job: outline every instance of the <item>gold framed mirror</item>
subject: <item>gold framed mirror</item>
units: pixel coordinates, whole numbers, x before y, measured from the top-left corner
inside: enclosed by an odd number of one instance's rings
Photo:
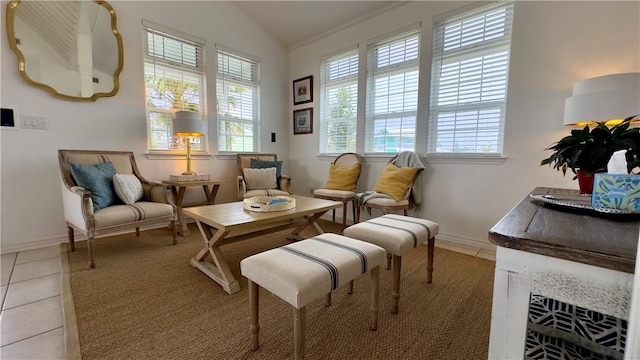
[[[101,97],[112,97],[119,91],[119,76],[123,68],[123,42],[116,25],[117,20],[115,10],[105,1],[100,0],[86,1],[79,0],[67,1],[26,1],[14,0],[7,4],[6,15],[7,34],[10,46],[17,56],[19,74],[29,84],[47,91],[57,98],[74,101],[94,101]]]

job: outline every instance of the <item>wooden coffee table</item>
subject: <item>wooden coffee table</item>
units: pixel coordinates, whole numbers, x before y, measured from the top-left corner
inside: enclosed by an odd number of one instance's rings
[[[204,247],[191,261],[191,265],[197,268],[223,287],[224,290],[230,294],[240,291],[240,286],[230,270],[229,266],[220,249],[221,245],[256,237],[290,228],[295,228],[287,238],[291,240],[301,240],[299,233],[309,226],[314,226],[319,233],[324,233],[316,221],[329,210],[343,207],[342,203],[333,201],[293,195],[296,201],[296,207],[289,210],[269,212],[256,212],[245,210],[242,202],[237,202],[194,207],[183,210],[185,214],[194,218],[205,243]],[[210,255],[213,262],[205,260]]]

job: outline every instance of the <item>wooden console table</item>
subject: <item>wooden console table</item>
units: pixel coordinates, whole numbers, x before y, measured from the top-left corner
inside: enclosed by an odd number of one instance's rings
[[[222,180],[190,181],[176,181],[166,180],[161,182],[171,186],[173,196],[176,203],[179,226],[177,230],[180,235],[185,236],[190,236],[190,232],[188,228],[184,217],[183,208],[187,207],[205,205],[213,205],[218,191],[221,184],[226,184],[226,181]],[[204,201],[185,204],[183,202],[187,187],[191,187],[192,186],[202,186],[205,194],[206,200]]]
[[[609,218],[551,207],[527,196],[499,221],[489,232],[489,240],[497,246],[489,353],[489,359],[520,359],[524,357],[530,294],[540,295],[623,319],[628,319],[640,225],[640,220]],[[577,191],[565,189],[535,188],[532,194],[577,195]]]

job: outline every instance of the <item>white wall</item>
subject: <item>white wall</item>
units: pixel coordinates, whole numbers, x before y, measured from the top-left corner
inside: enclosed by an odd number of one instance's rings
[[[285,160],[285,172],[290,173],[288,166],[288,96],[289,92],[287,48],[267,34],[232,4],[227,2],[143,1],[111,1],[118,17],[118,28],[124,41],[124,70],[120,77],[120,90],[116,97],[99,99],[95,102],[81,103],[58,100],[46,92],[27,85],[18,75],[16,58],[7,45],[4,13],[6,2],[2,3],[0,105],[4,108],[13,108],[18,114],[46,116],[49,122],[49,130],[21,129],[17,131],[0,130],[0,210],[1,218],[0,229],[1,252],[5,253],[58,242],[66,240],[66,228],[63,214],[57,153],[57,149],[84,149],[129,150],[134,152],[139,166],[145,177],[155,180],[167,179],[168,175],[184,171],[186,165],[183,157],[167,160],[151,160],[146,157],[146,129],[143,72],[141,19],[146,19],[206,39],[208,74],[214,73],[215,42],[261,58],[262,105],[262,151],[276,153]],[[235,174],[235,158],[220,158],[213,156],[209,159],[194,159],[192,166],[198,172],[225,179],[229,182],[221,187],[217,200],[225,202],[236,199]],[[215,136],[215,79],[211,76],[207,77],[210,137]],[[188,198],[200,197],[202,189],[189,189]],[[277,132],[276,144],[270,142],[270,132]]]
[[[125,56],[120,92],[114,98],[103,98],[91,103],[78,103],[59,100],[41,90],[29,86],[18,76],[16,60],[7,43],[4,20],[6,2],[2,2],[0,106],[16,110],[17,114],[46,116],[49,121],[49,130],[0,131],[0,252],[4,253],[64,241],[66,234],[61,201],[57,149],[106,149],[134,151],[141,171],[150,179],[160,180],[185,168],[184,159],[150,160],[146,158],[146,133],[142,65],[142,32],[140,22],[144,18],[206,39],[209,72],[213,71],[214,43],[218,43],[262,58],[262,152],[276,152],[285,162],[285,172],[293,177],[294,192],[308,195],[310,188],[322,186],[326,178],[330,159],[317,158],[319,113],[318,102],[319,57],[358,43],[363,54],[367,40],[416,22],[422,21],[421,107],[419,118],[426,119],[425,105],[428,101],[432,17],[466,4],[462,2],[414,2],[403,5],[289,52],[228,2],[136,2],[112,1],[118,16],[118,27],[123,37]],[[436,221],[441,225],[441,237],[487,245],[487,232],[505,213],[536,186],[577,188],[576,182],[538,163],[548,154],[543,149],[568,132],[562,125],[564,101],[571,93],[572,84],[580,79],[612,73],[640,71],[640,4],[636,2],[533,2],[517,1],[515,8],[505,146],[506,161],[500,165],[428,162],[424,184],[424,208],[416,215]],[[291,80],[314,74],[314,134],[292,136]],[[235,200],[235,159],[212,158],[194,160],[194,170],[228,180],[217,197],[221,201]],[[367,158],[359,185],[360,192],[372,188],[387,159]],[[418,129],[418,151],[424,155],[426,128],[424,121]],[[209,112],[216,108],[211,90],[208,102]],[[277,132],[277,144],[269,143],[270,132]],[[210,115],[210,136],[214,135],[214,116]],[[213,90],[215,80],[210,75],[207,86]],[[190,189],[189,197],[195,197],[200,189]]]
[[[427,172],[423,177],[424,207],[415,216],[427,218],[440,223],[440,238],[488,247],[487,232],[511,208],[537,186],[577,188],[577,182],[548,167],[539,167],[540,161],[549,155],[544,148],[570,132],[562,124],[565,98],[571,95],[573,83],[586,78],[608,74],[640,71],[640,2],[517,1],[515,7],[504,147],[505,162],[501,164],[481,164],[466,162],[427,161]],[[309,194],[310,188],[323,186],[331,159],[318,157],[319,103],[319,57],[359,43],[362,60],[366,52],[366,41],[419,21],[422,23],[420,103],[417,153],[425,155],[426,117],[430,73],[431,43],[433,17],[466,4],[462,2],[413,2],[393,9],[356,25],[340,30],[326,37],[290,51],[290,80],[313,74],[315,82],[314,107],[315,115],[313,135],[290,135],[290,160],[293,166],[293,188],[296,193]],[[357,191],[371,190],[388,159],[367,158]]]

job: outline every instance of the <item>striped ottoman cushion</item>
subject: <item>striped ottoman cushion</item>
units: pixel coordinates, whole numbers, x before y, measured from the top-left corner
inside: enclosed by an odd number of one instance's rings
[[[361,223],[356,224],[345,229],[343,234],[348,237],[365,241],[382,247],[391,254],[402,256],[415,247],[431,238],[435,237],[439,231],[439,224],[428,220],[392,214],[388,214],[383,216],[371,219]]]
[[[257,254],[244,259],[240,262],[241,274],[298,309],[338,288],[383,263],[385,256],[385,250],[376,245],[335,234],[326,233],[321,235]]]

